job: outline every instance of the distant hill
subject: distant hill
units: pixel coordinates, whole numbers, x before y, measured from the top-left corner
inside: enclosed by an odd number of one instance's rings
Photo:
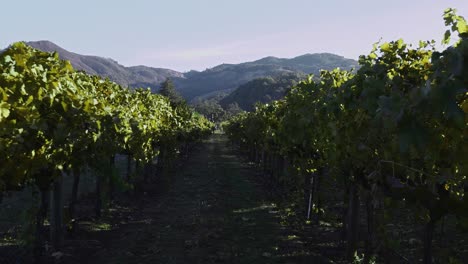
[[[184,73],[168,69],[137,66],[126,67],[111,59],[96,56],[82,55],[68,51],[49,41],[34,41],[25,43],[40,50],[49,52],[56,51],[62,59],[69,60],[76,69],[85,71],[89,73],[106,77],[124,86],[135,87],[151,87],[154,92],[158,90],[162,82],[167,78],[172,78],[176,87],[185,98],[189,100],[211,97],[221,94],[228,94],[240,86],[252,80],[263,77],[297,73],[302,74],[318,74],[321,69],[331,70],[337,67],[344,69],[356,68],[358,65],[357,61],[330,53],[308,54],[289,59],[284,58],[268,57],[259,60],[237,64],[222,64],[204,71],[191,71]]]
[[[190,100],[198,96],[211,95],[214,93],[224,92],[229,92],[241,85],[256,78],[282,74],[283,73],[294,73],[294,70],[271,64],[223,64],[202,72],[192,73],[190,77],[182,79],[183,78],[176,78],[175,81],[176,86],[184,96]]]
[[[284,67],[288,67],[295,70],[308,74],[313,73],[318,74],[321,69],[331,70],[338,67],[347,70],[358,66],[358,62],[352,59],[347,59],[341,56],[335,54],[327,53],[317,53],[313,54],[307,54],[303,55],[293,58],[289,59],[272,57],[268,57],[252,62],[254,64],[269,64],[276,65]]]
[[[82,55],[70,52],[49,41],[34,41],[25,43],[37,49],[48,52],[58,52],[60,59],[69,60],[75,69],[84,71],[90,74],[106,77],[124,86],[137,87],[150,87],[154,90],[158,88],[160,83],[169,77],[173,78],[178,77],[183,77],[183,73],[182,73],[168,69],[157,68],[153,68],[145,66],[138,66],[126,67],[111,59],[96,56]]]
[[[229,95],[220,100],[220,105],[225,108],[232,104],[237,104],[242,110],[249,111],[254,110],[255,103],[259,102],[262,103],[268,103],[274,100],[278,100],[284,97],[291,87],[297,84],[301,80],[305,78],[306,74],[296,73],[285,73],[280,75],[271,77],[263,77],[252,80],[240,86]]]
[[[222,92],[231,92],[239,86],[257,78],[294,73],[318,75],[321,69],[330,70],[338,67],[347,70],[358,67],[358,62],[338,55],[327,53],[322,53],[318,54],[307,54],[290,59],[271,57],[267,57],[256,61],[237,64],[223,64],[201,72],[192,71],[186,74],[184,78],[175,78],[176,86],[185,97],[189,99],[205,95]]]

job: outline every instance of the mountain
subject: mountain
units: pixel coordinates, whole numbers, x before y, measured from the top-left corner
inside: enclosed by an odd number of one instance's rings
[[[281,66],[286,67],[308,74],[313,73],[318,74],[321,69],[325,69],[330,70],[338,67],[346,70],[358,67],[357,61],[351,59],[347,59],[341,56],[335,54],[327,53],[316,53],[314,54],[307,54],[296,57],[291,59],[271,57],[272,56],[268,57],[252,62],[254,64],[268,64]]]
[[[255,61],[238,64],[223,64],[201,72],[192,71],[186,74],[184,78],[175,78],[175,85],[186,98],[191,99],[201,96],[213,95],[222,92],[231,92],[239,86],[257,78],[296,73],[318,75],[321,69],[330,70],[338,67],[347,70],[358,67],[358,62],[338,55],[327,53],[322,53],[318,54],[307,54],[290,59],[283,58],[269,57],[264,58]]]
[[[257,78],[240,86],[230,94],[219,101],[219,104],[226,109],[229,105],[236,104],[243,110],[248,111],[254,110],[254,107],[257,102],[266,103],[283,98],[292,86],[296,85],[301,80],[305,78],[306,74],[296,73],[285,73],[277,76]]]
[[[96,56],[82,55],[70,52],[49,41],[36,41],[25,43],[37,49],[47,52],[58,52],[60,59],[69,60],[75,69],[84,71],[90,74],[106,77],[124,86],[137,87],[151,87],[153,91],[158,88],[160,83],[161,83],[169,77],[172,78],[183,77],[183,73],[168,69],[157,68],[153,68],[145,66],[138,66],[126,67],[111,59]]]
[[[303,74],[318,74],[321,69],[331,70],[337,67],[344,69],[358,68],[357,61],[330,53],[308,54],[289,59],[285,58],[269,57],[254,61],[237,64],[222,64],[204,71],[191,71],[184,73],[168,69],[137,66],[126,67],[111,59],[96,56],[82,55],[68,51],[49,41],[34,41],[25,43],[40,50],[49,52],[56,51],[62,59],[69,60],[76,69],[85,71],[90,74],[106,77],[124,86],[135,87],[151,87],[154,92],[159,88],[161,83],[167,78],[171,78],[175,84],[177,90],[188,100],[201,99],[216,96],[222,94],[228,94],[240,86],[252,80],[264,77],[298,73]]]

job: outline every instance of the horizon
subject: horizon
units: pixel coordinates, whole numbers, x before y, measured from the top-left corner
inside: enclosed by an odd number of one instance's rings
[[[457,9],[460,16],[468,17],[468,3],[452,0],[442,2],[417,0],[412,2],[397,0],[390,3],[366,0],[342,3],[335,0],[325,3],[297,0],[284,3],[262,0],[251,3],[245,0],[226,3],[210,0],[195,3],[191,1],[141,1],[135,4],[101,1],[97,3],[86,0],[75,6],[73,13],[62,12],[70,8],[59,0],[51,0],[39,3],[29,3],[30,9],[24,10],[24,3],[9,2],[4,5],[6,11],[18,9],[24,11],[23,18],[18,20],[13,11],[4,15],[6,20],[16,21],[14,30],[9,30],[0,40],[0,50],[17,41],[32,41],[47,40],[70,52],[85,55],[109,58],[127,67],[138,65],[175,70],[180,72],[201,71],[223,64],[235,64],[252,61],[271,56],[279,58],[293,58],[306,54],[329,53],[357,60],[359,55],[368,54],[374,43],[380,40],[384,42],[401,38],[408,43],[417,44],[419,40],[434,40],[439,44],[445,31],[442,15],[444,10],[449,7]],[[376,5],[385,3],[385,9],[376,9]],[[79,28],[74,21],[80,21]],[[67,23],[56,23],[63,20]]]
[[[119,64],[125,67],[137,67],[141,66],[161,69],[172,70],[182,73],[186,73],[192,71],[196,71],[200,72],[205,70],[212,69],[218,66],[223,65],[234,65],[244,63],[248,63],[253,62],[267,58],[285,59],[289,60],[304,56],[311,55],[319,55],[324,54],[335,55],[341,57],[345,59],[351,59],[338,54],[327,52],[309,53],[301,54],[291,57],[279,57],[272,55],[264,57],[258,58],[254,58],[253,60],[245,61],[238,63],[224,63],[213,65],[202,70],[198,70],[178,71],[173,69],[160,67],[155,67],[141,64],[137,65],[124,65],[119,62],[113,58],[105,57],[97,55],[89,54],[80,54],[73,51],[67,49],[49,40],[38,40],[34,41],[18,41],[26,43],[31,42],[48,42],[61,48],[68,52],[76,54],[82,56],[95,56],[115,61]],[[0,49],[1,50],[7,47]]]

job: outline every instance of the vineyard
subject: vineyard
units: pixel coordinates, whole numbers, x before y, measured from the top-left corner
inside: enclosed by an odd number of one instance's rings
[[[434,41],[421,41],[416,48],[400,40],[375,44],[371,54],[359,58],[360,69],[356,71],[322,71],[319,79],[310,77],[293,88],[284,100],[265,105],[257,105],[255,112],[241,114],[226,124],[225,129],[231,141],[242,149],[251,160],[263,167],[273,190],[279,195],[295,202],[298,212],[314,226],[335,219],[336,227],[341,230],[340,240],[345,243],[345,258],[350,262],[360,259],[367,264],[373,261],[395,263],[433,262],[462,263],[467,258],[468,204],[468,89],[468,28],[465,20],[456,14],[452,8],[444,12],[445,23],[448,28],[443,40],[444,44],[455,43],[441,52],[436,50]],[[336,209],[337,196],[342,200]],[[434,244],[437,240],[437,251]]]
[[[133,89],[74,69],[69,61],[60,60],[58,54],[39,51],[21,42],[14,43],[0,54],[0,262],[5,263],[425,263],[465,263],[468,256],[468,28],[466,20],[448,8],[443,16],[447,30],[442,40],[443,50],[438,50],[436,41],[420,41],[418,45],[407,44],[402,40],[375,43],[370,54],[359,56],[359,69],[322,71],[320,76],[310,76],[291,88],[284,99],[265,104],[258,103],[253,112],[243,112],[222,123],[222,132],[212,133],[217,125],[192,109],[180,96],[175,100],[143,88]]]
[[[144,89],[131,90],[101,78],[74,71],[69,62],[59,60],[58,54],[42,52],[31,48],[23,43],[15,43],[0,55],[0,153],[0,196],[27,188],[33,192],[32,196],[41,202],[25,210],[33,210],[35,216],[31,219],[28,237],[34,233],[32,252],[37,263],[44,256],[46,241],[58,252],[62,247],[65,227],[72,229],[76,219],[75,208],[78,199],[80,176],[86,171],[92,170],[95,178],[95,218],[101,217],[103,201],[112,202],[116,191],[137,192],[141,185],[151,180],[153,167],[168,167],[176,155],[185,156],[192,145],[211,133],[212,124],[202,116],[195,113],[184,104],[173,104],[166,98]],[[126,155],[128,168],[126,177],[119,177],[115,172],[116,155]],[[73,176],[71,197],[64,211],[63,178]],[[45,229],[46,222],[51,235]]]

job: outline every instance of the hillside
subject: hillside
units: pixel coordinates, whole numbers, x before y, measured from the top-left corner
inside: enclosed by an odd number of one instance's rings
[[[231,92],[239,86],[257,78],[295,73],[306,74],[313,74],[318,75],[321,69],[331,70],[338,67],[344,69],[358,68],[357,61],[333,54],[327,53],[322,53],[318,54],[308,54],[289,59],[284,58],[268,57],[256,61],[237,64],[223,64],[207,70],[200,72],[193,71],[185,75],[186,79],[177,78],[175,81],[182,94],[190,100],[198,96],[208,94],[213,95],[213,92]]]
[[[168,69],[145,67],[147,66],[138,66],[126,67],[111,59],[96,56],[82,55],[68,51],[49,41],[36,41],[32,42],[25,42],[29,45],[37,49],[48,52],[58,52],[60,59],[69,60],[75,69],[82,70],[90,74],[99,75],[110,79],[124,86],[137,87],[151,87],[154,91],[166,78],[183,77],[183,73],[182,73]]]
[[[291,73],[283,74],[278,76],[257,78],[242,85],[226,97],[220,101],[220,105],[224,108],[232,104],[237,104],[242,110],[249,111],[254,110],[255,103],[259,102],[263,104],[266,103],[283,98],[289,89],[306,76],[305,74]]]
[[[190,100],[199,96],[210,95],[214,93],[224,92],[224,93],[232,91],[241,85],[257,78],[275,75],[279,75],[285,73],[294,73],[295,70],[276,65],[268,64],[253,64],[226,64],[220,65],[202,72],[193,73],[190,77],[184,79],[180,78],[176,78],[175,81],[176,85],[184,96]]]

